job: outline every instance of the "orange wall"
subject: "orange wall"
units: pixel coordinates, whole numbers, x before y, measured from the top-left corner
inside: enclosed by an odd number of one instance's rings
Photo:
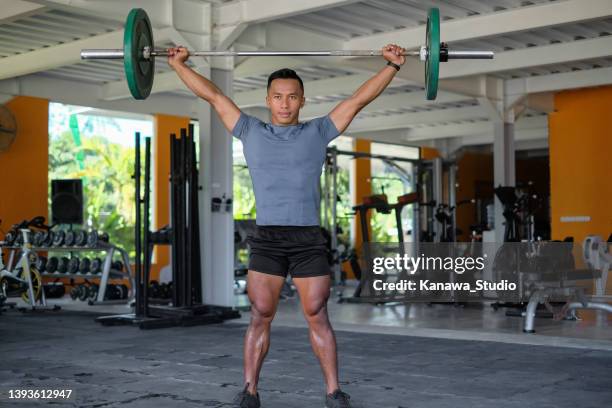
[[[457,181],[456,198],[457,202],[464,200],[469,200],[476,197],[477,182],[493,185],[493,158],[492,154],[485,153],[465,152],[457,162]],[[471,239],[471,235],[470,226],[477,223],[476,215],[477,216],[475,204],[465,204],[457,208],[456,213],[456,218],[457,228],[461,230],[461,234],[457,236],[457,241],[467,241]]]
[[[6,106],[15,116],[18,131],[15,140],[8,150],[0,153],[0,173],[2,181],[0,185],[0,218],[2,222],[1,229],[7,233],[13,224],[38,215],[48,216],[48,100],[38,98],[19,96],[8,102]]]
[[[456,192],[457,201],[468,200],[476,198],[493,198],[494,194],[493,189],[493,154],[466,151],[457,161],[458,170],[457,177],[458,186]],[[534,183],[533,187],[540,197],[549,197],[548,159],[544,157],[536,157],[527,159],[517,159],[515,164],[517,185],[525,185],[530,181]],[[456,212],[457,226],[462,233],[457,236],[458,241],[466,241],[471,239],[471,233],[470,226],[478,223],[476,205],[467,203],[458,207]],[[547,213],[548,209],[547,202],[536,212],[537,221],[548,222]],[[477,192],[478,185],[480,185],[481,191]]]
[[[361,158],[352,160],[352,170],[353,184],[354,188],[352,192],[351,201],[352,205],[363,203],[363,197],[372,195],[370,178],[371,176],[371,159]],[[359,214],[354,217],[352,229],[354,240],[352,243],[357,252],[360,253],[363,240],[363,235],[361,231]],[[362,139],[355,139],[353,142],[353,151],[360,152],[370,153],[371,141]],[[349,265],[343,265],[343,269],[347,272],[347,278],[355,278]],[[369,234],[371,238],[371,228],[370,226],[371,212],[369,212],[367,221]]]
[[[606,239],[612,231],[612,146],[612,129],[610,123],[612,100],[612,86],[562,92],[555,95],[555,111],[549,117],[550,174],[551,194],[552,239],[562,239],[566,236],[574,236],[576,242],[581,243],[586,235],[597,234]],[[562,216],[590,216],[590,222],[560,222]]]
[[[174,133],[180,138],[180,129],[188,127],[190,119],[186,117],[182,117],[159,114],[155,114],[154,121],[155,136],[153,142],[153,181],[155,198],[154,203],[153,224],[152,229],[156,230],[170,223],[169,192],[170,156],[170,134]],[[156,246],[153,260],[154,260],[151,271],[151,280],[158,280],[161,268],[169,264],[169,246]]]
[[[420,150],[420,158],[424,160],[431,160],[440,157],[440,154],[438,150],[434,148],[426,147],[421,147]]]

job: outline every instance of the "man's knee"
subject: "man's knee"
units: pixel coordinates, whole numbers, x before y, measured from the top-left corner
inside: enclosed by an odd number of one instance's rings
[[[275,314],[275,308],[273,304],[268,304],[264,302],[253,302],[251,306],[251,320],[252,324],[260,325],[261,324],[270,324]]]
[[[307,302],[303,305],[303,309],[304,313],[306,319],[309,324],[320,324],[327,323],[328,319],[327,315],[326,302],[324,301],[317,301],[315,302]]]

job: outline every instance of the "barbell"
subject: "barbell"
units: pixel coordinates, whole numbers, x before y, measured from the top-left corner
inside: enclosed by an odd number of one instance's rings
[[[123,59],[126,78],[130,92],[135,99],[146,99],[150,94],[153,84],[155,65],[155,57],[162,56],[168,56],[168,50],[155,49],[151,23],[145,10],[138,8],[130,10],[125,24],[123,49],[82,49],[81,58],[85,60],[94,59],[110,59],[114,60]],[[437,94],[440,62],[446,62],[451,59],[492,59],[495,54],[491,51],[451,51],[446,43],[440,42],[440,16],[438,8],[431,8],[428,12],[426,31],[426,43],[417,50],[405,51],[404,56],[418,56],[425,64],[425,84],[426,96],[429,101],[435,99]],[[367,57],[382,56],[382,50],[328,50],[326,51],[189,51],[189,55],[210,57],[245,56],[323,56],[346,57],[354,56]]]

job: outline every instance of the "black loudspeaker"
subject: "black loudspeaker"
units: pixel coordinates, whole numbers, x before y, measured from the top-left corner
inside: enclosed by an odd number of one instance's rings
[[[51,206],[52,214],[52,222],[55,224],[83,224],[83,188],[81,179],[65,179],[61,180],[52,180],[51,185],[51,192],[52,202]]]

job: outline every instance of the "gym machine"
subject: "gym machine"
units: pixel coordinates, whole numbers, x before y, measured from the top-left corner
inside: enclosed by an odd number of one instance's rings
[[[2,242],[2,248],[8,250],[8,260],[6,265],[0,261],[0,268],[5,284],[9,281],[11,276],[29,269],[36,287],[34,298],[29,293],[21,297],[34,308],[35,304],[32,299],[46,305],[43,278],[54,278],[57,282],[58,278],[82,279],[86,281],[99,280],[95,294],[88,297],[90,304],[101,304],[110,303],[106,292],[110,279],[127,279],[133,289],[134,281],[128,256],[125,250],[109,242],[108,234],[93,230],[88,232],[83,230],[71,231],[58,230],[44,224],[45,218],[40,216],[16,225],[7,233]],[[96,257],[92,260],[87,257],[79,257],[75,253],[87,254],[104,252],[104,257]],[[42,256],[39,252],[62,254],[65,256]],[[128,304],[133,298],[134,292],[129,290],[129,294]],[[112,261],[117,253],[123,261]],[[15,284],[9,287],[16,288]],[[56,288],[54,294],[58,293]]]
[[[612,243],[612,234],[606,243],[600,236],[587,236],[584,240],[582,246],[582,255],[585,263],[589,269],[581,274],[573,272],[570,279],[560,282],[540,282],[540,287],[530,295],[524,315],[524,321],[523,332],[528,333],[535,333],[535,320],[537,307],[541,303],[548,304],[549,298],[561,295],[574,297],[574,299],[566,302],[560,310],[556,312],[554,317],[561,319],[577,320],[575,310],[586,309],[597,310],[612,313],[612,296],[606,293],[607,280],[609,271],[612,264],[612,254],[609,247]],[[589,296],[584,293],[584,288],[570,286],[573,280],[588,279],[594,282],[594,294]]]
[[[141,187],[140,133],[135,134],[135,166],[134,175],[136,195],[136,217],[135,236],[136,256],[135,260],[136,282],[136,300],[134,313],[100,317],[95,320],[104,325],[131,324],[143,329],[163,328],[180,325],[187,326],[202,324],[220,323],[225,320],[240,317],[239,313],[231,308],[201,304],[201,273],[199,227],[198,196],[199,188],[193,124],[187,129],[181,129],[181,137],[171,134],[170,170],[171,196],[171,225],[159,231],[151,232],[149,223],[150,209],[151,137],[145,138],[144,192]],[[171,249],[172,266],[171,305],[149,305],[149,288],[152,253],[154,245],[170,245]]]
[[[393,212],[395,216],[398,241],[398,252],[402,257],[404,254],[404,234],[402,224],[402,211],[405,206],[410,205],[414,205],[418,203],[418,194],[414,192],[397,197],[397,202],[393,204],[389,204],[386,195],[382,194],[364,197],[363,202],[353,207],[353,209],[359,216],[362,241],[362,254],[366,265],[371,265],[371,255],[369,247],[370,241],[368,218],[369,211],[374,210],[382,214],[389,214]],[[360,302],[364,300],[362,297],[362,286],[363,280],[361,276],[359,263],[351,263],[359,280],[358,286],[351,297],[344,297],[340,296],[339,302]]]
[[[332,269],[334,282],[338,283],[342,281],[342,274],[339,256],[338,231],[339,230],[338,215],[338,156],[347,156],[357,159],[377,159],[381,160],[388,166],[394,167],[397,172],[398,162],[405,162],[413,164],[412,175],[402,174],[402,178],[409,178],[411,182],[413,191],[417,190],[416,176],[421,159],[411,159],[403,157],[339,150],[334,145],[327,148],[322,189],[322,198],[323,202],[322,215],[322,226],[330,232],[331,238],[331,252],[333,259],[333,264]],[[419,237],[413,232],[419,230],[418,210],[418,203],[412,203],[414,212],[412,230],[413,237]],[[415,254],[418,249],[418,238],[414,238],[413,243]],[[401,219],[398,226],[401,228]],[[403,243],[403,232],[401,238]],[[402,168],[401,172],[406,172]]]

